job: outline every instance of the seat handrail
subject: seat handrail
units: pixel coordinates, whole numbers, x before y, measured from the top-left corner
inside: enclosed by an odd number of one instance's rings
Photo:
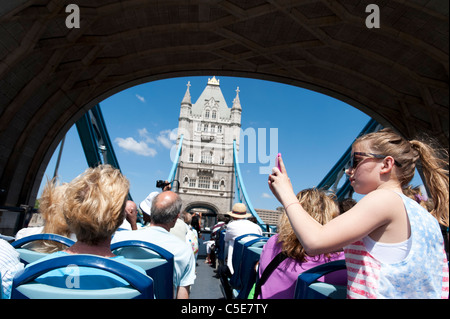
[[[295,295],[305,296],[308,287],[313,283],[323,276],[327,274],[335,271],[342,270],[346,269],[346,265],[345,260],[335,260],[337,261],[332,261],[315,267],[308,270],[300,274],[298,277],[295,290]],[[302,299],[302,297],[299,298]]]
[[[129,247],[136,247],[145,248],[154,251],[169,262],[173,262],[174,260],[174,255],[165,249],[155,244],[149,242],[137,240],[125,240],[127,241],[123,241],[117,242],[111,245],[111,251],[113,251],[120,248]]]
[[[148,286],[153,285],[153,279],[142,273],[126,265],[114,260],[105,257],[90,255],[79,254],[79,255],[62,256],[38,262],[30,266],[26,267],[16,274],[13,281],[12,290],[13,292],[19,286],[30,282],[42,275],[52,270],[62,268],[71,265],[75,265],[79,267],[87,267],[101,269],[116,275],[124,279],[134,288],[139,291],[144,299],[153,299],[153,292],[146,289]]]
[[[40,234],[36,234],[24,237],[13,242],[10,244],[15,248],[19,248],[28,243],[39,240],[48,240],[53,241],[64,244],[69,247],[73,245],[75,242],[71,239],[68,238],[61,235],[48,233],[42,233]]]
[[[234,241],[238,241],[246,237],[252,236],[257,237],[262,237],[261,235],[254,233],[246,233],[248,234],[244,234],[239,236],[234,239]]]
[[[267,242],[269,238],[265,237],[261,237],[259,238],[253,239],[245,243],[244,244],[244,249],[250,246],[251,246],[256,243],[261,242]]]

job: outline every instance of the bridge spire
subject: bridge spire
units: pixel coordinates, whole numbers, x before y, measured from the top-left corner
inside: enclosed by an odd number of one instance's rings
[[[239,92],[240,92],[239,87],[237,87],[236,92],[236,96],[234,100],[233,101],[232,110],[235,109],[242,110],[241,103],[240,105]]]
[[[183,99],[181,103],[182,104],[187,104],[192,105],[191,101],[190,88],[191,85],[189,80],[187,84],[187,89]]]

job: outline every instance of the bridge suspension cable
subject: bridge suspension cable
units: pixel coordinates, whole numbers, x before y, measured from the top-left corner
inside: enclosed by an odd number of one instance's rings
[[[238,154],[236,144],[236,139],[233,142],[233,155],[236,183],[236,189],[237,193],[235,198],[237,198],[240,203],[244,203],[247,207],[249,212],[256,218],[258,225],[266,231],[264,222],[257,213],[252,204],[246,191],[239,165],[238,158]]]
[[[171,170],[167,179],[168,182],[172,183],[174,180],[178,169],[179,157],[181,153],[183,140],[184,139],[184,135],[182,134],[180,137],[179,143],[175,159],[174,158],[173,164]]]

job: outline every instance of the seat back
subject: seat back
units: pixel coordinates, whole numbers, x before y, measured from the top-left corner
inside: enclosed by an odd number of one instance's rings
[[[224,240],[226,229],[221,229],[218,234],[219,238],[218,240],[218,244],[216,248],[217,250],[217,258],[220,263],[221,261],[221,264],[224,264],[225,260],[225,242]]]
[[[249,293],[255,283],[257,278],[256,265],[259,261],[263,247],[266,243],[269,238],[265,237],[254,239],[244,244],[244,249],[242,257],[241,267],[239,271],[240,289],[238,294],[237,299],[247,299]]]
[[[230,284],[232,288],[236,289],[240,289],[240,270],[245,243],[259,238],[265,238],[261,236],[262,235],[249,233],[236,237],[234,241],[233,254],[232,258],[233,274],[230,279]]]
[[[339,261],[334,261],[323,264],[308,270],[299,275],[297,281],[294,295],[294,299],[346,299],[346,286],[327,283],[317,281],[319,278],[329,273],[346,269],[345,260],[337,260]]]
[[[16,250],[19,254],[21,262],[25,265],[36,261],[43,257],[48,255],[47,253],[39,252],[23,247],[33,242],[43,240],[52,241],[63,244],[69,247],[74,244],[74,241],[61,235],[44,233],[42,234],[37,234],[24,237],[11,243],[11,244]]]
[[[46,260],[36,263],[25,268],[14,276],[11,295],[11,299],[153,299],[153,279],[135,269],[117,261],[107,258],[91,255],[69,255]],[[62,288],[36,282],[35,279],[52,270],[73,266],[82,267],[86,267],[100,269],[120,277],[130,284],[128,286],[104,289],[92,289],[88,290],[73,288]]]
[[[130,262],[141,267],[146,271],[147,275],[153,278],[154,282],[155,297],[158,299],[173,299],[174,290],[173,289],[174,263],[174,258],[173,254],[162,248],[154,244],[144,241],[130,240],[115,243],[111,245],[111,250],[114,254],[125,257]]]

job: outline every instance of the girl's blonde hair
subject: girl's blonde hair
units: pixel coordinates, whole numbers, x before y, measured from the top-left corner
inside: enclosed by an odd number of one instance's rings
[[[120,172],[109,165],[101,165],[95,168],[89,168],[81,175],[70,182],[65,193],[65,199],[63,207],[63,213],[71,231],[77,236],[77,240],[93,245],[112,236],[117,229],[123,222],[125,215],[125,208],[129,187],[129,182]]]
[[[44,227],[42,233],[49,233],[61,235],[66,237],[70,237],[71,233],[64,217],[62,209],[65,191],[67,188],[67,184],[58,185],[55,179],[53,179],[48,181],[43,190],[39,203],[39,211],[45,221]],[[65,249],[66,245],[50,241],[43,240],[39,242],[40,245],[33,247],[33,250],[46,253],[51,253]]]
[[[310,188],[302,191],[297,194],[297,198],[304,209],[317,221],[323,225],[329,222],[330,220],[339,215],[339,208],[335,201],[335,195],[327,195],[324,191],[314,188]],[[278,226],[278,243],[282,243],[282,249],[287,256],[302,262],[306,260],[307,255],[303,247],[297,238],[286,214],[284,213],[281,217]],[[326,254],[326,258],[330,258],[330,254]]]
[[[434,205],[431,214],[443,225],[448,226],[449,198],[448,151],[438,149],[433,146],[434,143],[429,137],[427,142],[414,139],[409,141],[400,136],[388,127],[379,131],[365,135],[357,139],[354,144],[369,141],[369,147],[372,152],[382,155],[391,156],[402,165],[399,167],[395,167],[397,177],[403,189],[406,188],[412,179],[414,175],[416,167],[422,171],[428,191]]]

